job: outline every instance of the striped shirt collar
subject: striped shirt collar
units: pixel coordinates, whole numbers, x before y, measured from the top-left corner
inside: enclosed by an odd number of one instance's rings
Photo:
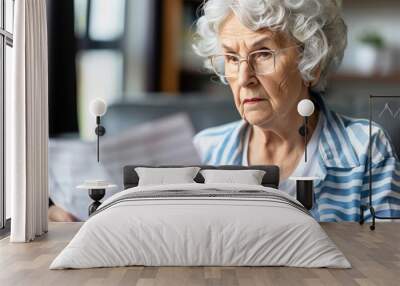
[[[311,96],[321,112],[324,114],[323,119],[323,125],[319,143],[319,152],[324,166],[332,168],[353,168],[361,165],[357,155],[354,149],[343,122],[336,113],[327,108],[325,101],[320,94],[314,93]]]

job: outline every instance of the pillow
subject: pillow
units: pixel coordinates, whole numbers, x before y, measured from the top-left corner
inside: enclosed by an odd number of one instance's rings
[[[138,186],[159,185],[170,184],[174,184],[195,183],[194,179],[201,168],[197,167],[186,167],[170,168],[166,167],[156,168],[138,167],[134,169],[138,173],[139,179]]]
[[[257,185],[261,185],[264,176],[266,172],[262,170],[224,170],[206,169],[206,170],[199,171],[204,178],[206,184],[209,183],[229,183],[242,184]]]

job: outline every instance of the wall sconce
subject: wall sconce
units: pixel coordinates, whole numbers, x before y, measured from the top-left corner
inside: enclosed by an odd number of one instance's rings
[[[104,127],[101,124],[101,116],[102,116],[106,113],[107,109],[107,105],[105,101],[99,98],[95,99],[95,100],[91,101],[89,108],[91,114],[96,117],[96,124],[95,133],[97,136],[97,162],[99,162],[99,148],[100,136],[104,135],[106,131]]]
[[[304,124],[299,128],[299,132],[301,136],[304,136],[305,148],[305,162],[307,162],[307,149],[308,129],[308,117],[310,117],[314,112],[314,104],[311,100],[307,99],[303,99],[298,103],[297,110],[299,114],[303,117],[304,117]]]

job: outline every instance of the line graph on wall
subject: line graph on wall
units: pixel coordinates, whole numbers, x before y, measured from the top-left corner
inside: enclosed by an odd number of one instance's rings
[[[386,135],[390,140],[393,146],[398,158],[400,158],[400,96],[371,96],[370,101],[370,119],[374,122],[378,124],[384,131]]]
[[[400,219],[400,217],[387,217],[376,215],[374,207],[372,203],[372,176],[373,174],[371,160],[372,155],[375,151],[380,152],[377,150],[372,150],[372,133],[373,123],[377,124],[384,130],[385,134],[389,139],[394,150],[397,156],[397,161],[399,160],[400,150],[400,96],[378,96],[370,95],[369,100],[369,135],[368,139],[369,157],[368,163],[369,175],[369,185],[368,204],[362,204],[360,207],[360,224],[364,224],[364,215],[365,211],[369,210],[372,217],[372,223],[370,226],[371,231],[375,229],[375,223],[376,219],[388,220],[395,219]],[[380,146],[376,147],[379,149]]]

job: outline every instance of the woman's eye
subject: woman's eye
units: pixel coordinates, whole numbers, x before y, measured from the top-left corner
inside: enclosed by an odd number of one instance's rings
[[[268,60],[270,59],[272,55],[271,52],[265,51],[261,51],[263,52],[258,52],[254,54],[253,55],[255,60],[258,61],[263,61]]]
[[[226,62],[229,63],[235,64],[238,63],[238,58],[232,55],[226,55],[225,58],[226,58]]]

